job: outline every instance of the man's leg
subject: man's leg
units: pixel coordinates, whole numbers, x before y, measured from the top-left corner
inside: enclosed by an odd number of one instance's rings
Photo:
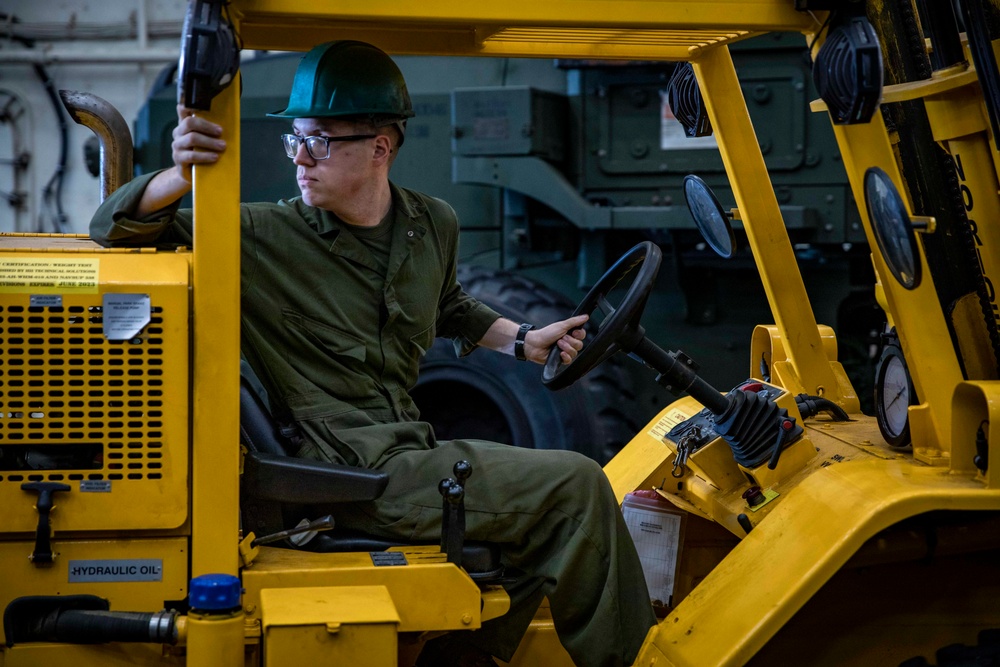
[[[549,598],[555,626],[564,646],[579,666],[607,666],[630,665],[655,619],[637,554],[606,476],[596,463],[574,452],[524,449],[480,441],[450,441],[430,450],[399,452],[381,466],[390,476],[389,486],[379,501],[362,505],[359,512],[336,512],[339,524],[410,541],[439,539],[441,526],[441,498],[437,490],[438,481],[452,475],[452,465],[461,458],[470,461],[474,473],[466,484],[466,539],[489,541],[500,544],[505,564],[524,570],[526,576],[512,587],[512,612],[488,623],[470,638],[502,659],[510,659],[543,594]]]

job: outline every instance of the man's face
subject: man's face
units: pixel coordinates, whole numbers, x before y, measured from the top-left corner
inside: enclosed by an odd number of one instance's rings
[[[373,163],[374,139],[329,143],[329,158],[318,161],[309,155],[304,144],[300,144],[299,149],[293,161],[297,168],[296,178],[304,201],[309,205],[333,211],[351,198],[357,196],[376,174]],[[301,118],[293,121],[293,133],[302,136],[316,136],[333,137],[371,133],[358,131],[358,125],[354,122],[324,118]]]

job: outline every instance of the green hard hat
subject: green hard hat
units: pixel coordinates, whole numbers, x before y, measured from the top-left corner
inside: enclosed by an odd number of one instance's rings
[[[404,119],[415,115],[403,76],[398,67],[388,55],[373,45],[354,40],[342,40],[330,42],[314,47],[302,59],[297,67],[287,108],[267,115],[273,117],[300,118],[374,116]]]

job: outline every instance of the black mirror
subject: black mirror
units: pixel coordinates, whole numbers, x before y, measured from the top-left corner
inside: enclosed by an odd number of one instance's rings
[[[879,249],[891,273],[904,288],[911,290],[920,285],[921,269],[914,227],[903,201],[891,179],[885,171],[877,167],[871,167],[865,172],[864,185],[865,201],[868,214]]]
[[[698,228],[705,240],[713,250],[723,258],[730,258],[735,254],[736,248],[735,235],[732,228],[729,215],[722,207],[712,191],[700,177],[693,175],[687,175],[683,181],[684,193],[688,208]]]

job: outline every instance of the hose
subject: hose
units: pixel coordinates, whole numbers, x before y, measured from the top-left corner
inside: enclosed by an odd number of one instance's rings
[[[828,399],[817,396],[808,395],[803,393],[796,396],[795,400],[800,413],[804,419],[815,416],[820,412],[829,412],[835,421],[850,421],[850,417],[843,408]]]
[[[81,644],[96,644],[114,642],[130,642],[175,644],[177,640],[177,611],[135,612],[95,610],[66,610],[56,609],[38,619],[24,635],[17,638],[19,642],[39,641]]]

